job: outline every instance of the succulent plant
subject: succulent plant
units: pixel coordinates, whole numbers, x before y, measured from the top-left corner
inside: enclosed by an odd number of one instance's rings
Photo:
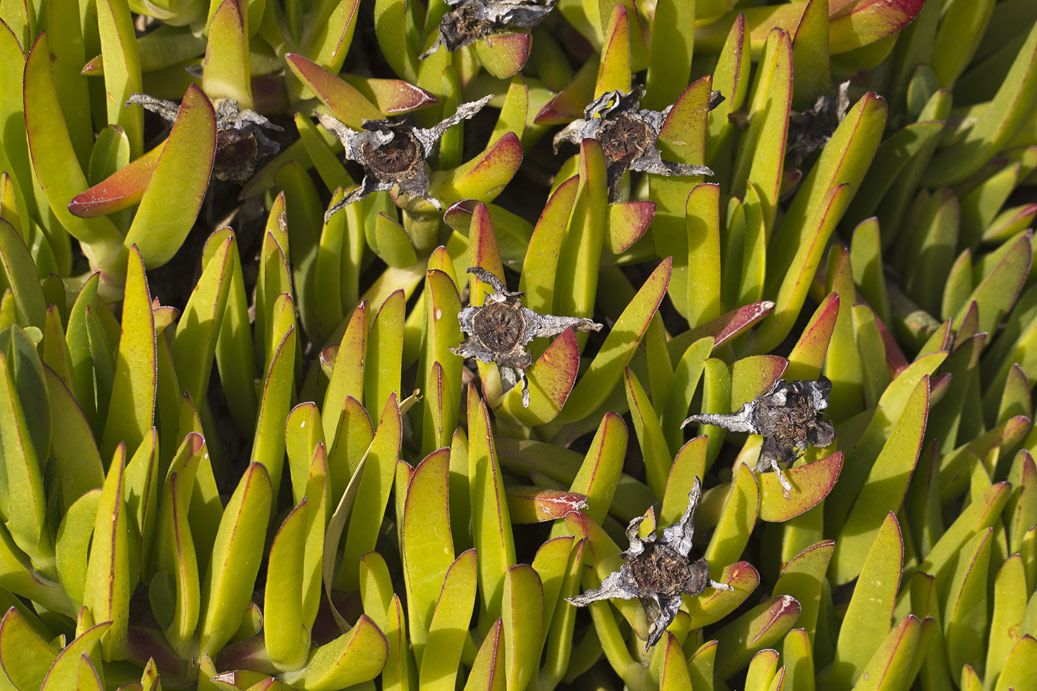
[[[1031,689],[1037,658],[1037,436],[1032,423],[1037,360],[1037,283],[1032,228],[1037,209],[1037,4],[1024,0],[860,0],[530,3],[297,0],[83,0],[78,5],[2,0],[0,21],[0,689],[540,689]],[[378,176],[354,147],[415,149],[405,176]],[[522,322],[521,338],[489,344],[478,329],[490,305],[499,324]],[[609,142],[619,120],[640,139]],[[553,156],[552,139],[575,146]]]

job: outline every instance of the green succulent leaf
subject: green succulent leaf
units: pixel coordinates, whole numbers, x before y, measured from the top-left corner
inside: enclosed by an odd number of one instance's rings
[[[244,474],[223,513],[204,584],[201,599],[203,616],[200,631],[200,650],[210,655],[221,649],[236,631],[242,615],[249,602],[260,565],[272,503],[272,487],[269,474],[263,464],[253,463]]]
[[[476,598],[477,568],[476,550],[472,549],[462,553],[449,567],[429,625],[427,649],[435,651],[435,654],[422,655],[419,664],[419,688],[449,689],[454,687],[463,647]]]

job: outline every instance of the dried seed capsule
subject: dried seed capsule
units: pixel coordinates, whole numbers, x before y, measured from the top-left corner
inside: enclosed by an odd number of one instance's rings
[[[714,175],[709,167],[664,161],[657,146],[658,137],[672,106],[660,111],[656,111],[638,108],[645,89],[638,85],[628,94],[618,91],[606,92],[587,106],[584,113],[585,117],[569,124],[555,136],[553,143],[556,154],[561,142],[577,144],[586,139],[598,140],[605,158],[610,199],[615,198],[622,173],[628,170],[665,175]],[[713,91],[710,98],[709,109],[716,107],[723,99],[718,91]]]
[[[442,45],[452,52],[488,36],[507,32],[526,31],[538,26],[559,0],[549,0],[543,6],[537,3],[512,0],[446,0],[452,9],[445,13],[441,19],[436,40],[419,58],[423,60],[431,55]]]
[[[744,432],[762,435],[763,443],[756,470],[761,473],[773,468],[787,495],[791,489],[778,464],[792,462],[800,455],[796,451],[812,446],[822,447],[830,445],[835,440],[835,431],[830,421],[821,418],[821,413],[827,406],[832,384],[830,380],[823,376],[818,380],[776,381],[768,390],[755,399],[744,404],[737,412],[730,414],[706,414],[692,415],[682,423],[682,427],[692,422],[718,426],[734,432]]]
[[[441,208],[440,202],[428,194],[430,179],[424,162],[431,156],[435,144],[449,128],[479,112],[493,96],[489,95],[479,100],[461,104],[453,115],[430,128],[420,128],[405,122],[386,120],[372,120],[364,122],[360,131],[351,129],[332,116],[318,113],[318,120],[323,127],[337,136],[344,146],[346,159],[360,163],[364,170],[363,183],[326,211],[325,221],[347,205],[378,191],[389,191],[395,186],[403,193],[424,199],[437,209]]]
[[[652,621],[645,649],[655,645],[674,618],[682,603],[682,594],[697,596],[708,587],[720,590],[732,590],[731,586],[710,580],[708,562],[703,558],[692,561],[689,557],[692,545],[694,512],[701,496],[700,480],[696,478],[689,494],[687,508],[679,521],[663,530],[663,537],[657,540],[654,534],[644,538],[638,537],[638,528],[644,517],[636,517],[627,525],[626,534],[630,547],[620,555],[626,561],[619,570],[608,575],[597,588],[566,600],[577,606],[585,606],[595,601],[612,598],[629,599],[638,598]]]
[[[468,338],[451,351],[462,357],[473,357],[485,363],[496,362],[500,371],[502,384],[506,392],[521,381],[523,407],[529,407],[528,385],[523,370],[532,364],[532,357],[525,347],[533,339],[555,336],[570,328],[580,331],[599,331],[603,325],[584,318],[541,315],[521,306],[520,298],[524,293],[509,291],[498,277],[480,267],[469,267],[467,271],[493,288],[494,292],[487,296],[483,306],[467,306],[458,315],[461,329]]]
[[[245,183],[253,176],[258,161],[264,157],[277,154],[280,148],[276,141],[269,138],[263,130],[282,131],[284,129],[252,110],[239,110],[237,102],[229,99],[218,99],[215,103],[215,109],[217,130],[213,174],[217,179]],[[176,120],[178,105],[172,101],[157,98],[144,94],[133,94],[127,102],[137,104],[171,122]]]

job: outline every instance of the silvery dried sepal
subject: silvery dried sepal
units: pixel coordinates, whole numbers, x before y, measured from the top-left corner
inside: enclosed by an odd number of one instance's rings
[[[657,642],[676,615],[682,603],[682,595],[698,596],[708,587],[720,590],[733,590],[732,586],[709,579],[709,563],[703,558],[693,561],[689,559],[693,534],[693,516],[701,495],[700,483],[697,476],[688,497],[686,510],[678,522],[664,529],[662,537],[657,540],[654,533],[644,539],[639,537],[638,528],[645,516],[638,516],[631,520],[625,532],[630,547],[620,555],[626,561],[619,570],[608,575],[597,588],[566,600],[576,606],[585,606],[595,601],[613,598],[628,600],[638,598],[652,621],[645,647],[646,651]]]
[[[345,148],[345,159],[355,161],[363,167],[364,177],[361,184],[326,212],[325,221],[344,207],[377,191],[388,191],[397,185],[401,193],[422,198],[438,210],[443,205],[428,193],[430,178],[424,162],[431,156],[434,146],[449,128],[477,114],[493,96],[489,95],[477,101],[462,103],[454,114],[430,128],[420,128],[406,122],[383,119],[364,121],[360,131],[351,129],[330,115],[318,114],[319,123],[340,140]]]
[[[794,111],[790,113],[785,165],[788,168],[798,168],[813,154],[823,148],[844,118],[849,107],[848,87],[850,81],[845,81],[839,85],[835,94],[822,94],[809,109],[802,111]]]
[[[610,199],[615,197],[623,172],[628,170],[672,176],[713,175],[713,171],[705,166],[663,161],[657,143],[662,127],[673,106],[669,106],[662,111],[639,109],[639,103],[645,92],[643,86],[637,86],[628,95],[619,90],[606,92],[589,104],[584,112],[585,117],[570,123],[553,138],[555,154],[563,142],[578,144],[587,139],[598,140],[605,158]],[[710,110],[723,101],[719,92],[713,91],[710,98]]]
[[[544,4],[512,0],[446,0],[452,9],[445,13],[440,21],[436,41],[418,58],[423,60],[431,55],[443,44],[450,53],[471,44],[482,38],[507,32],[528,31],[538,25],[555,6],[559,0],[549,0]]]
[[[283,129],[258,113],[248,109],[240,110],[236,101],[229,99],[217,99],[215,103],[216,127],[216,143],[213,167],[213,176],[220,180],[245,183],[253,176],[258,160],[264,157],[277,154],[280,149],[278,143],[265,135],[264,128],[279,132]],[[171,122],[175,121],[179,106],[176,102],[139,93],[131,95],[126,105],[137,104]]]
[[[503,388],[505,392],[522,382],[522,406],[529,407],[528,383],[523,372],[534,361],[525,346],[535,338],[545,338],[555,336],[570,328],[580,331],[599,331],[603,326],[589,319],[550,315],[542,315],[522,306],[520,298],[524,293],[509,291],[498,277],[480,267],[469,267],[467,271],[493,288],[494,292],[486,296],[483,306],[466,306],[458,315],[461,328],[467,339],[451,351],[462,357],[473,357],[485,363],[497,362]]]
[[[834,442],[835,430],[830,421],[821,418],[821,413],[827,406],[832,384],[827,377],[822,376],[819,380],[776,381],[768,390],[753,400],[746,403],[736,412],[731,414],[706,414],[692,415],[682,423],[682,427],[692,422],[719,426],[733,432],[743,432],[761,435],[764,443],[755,469],[761,473],[773,468],[787,496],[792,487],[782,473],[778,464],[792,462],[800,455],[796,452],[809,446],[824,447]]]

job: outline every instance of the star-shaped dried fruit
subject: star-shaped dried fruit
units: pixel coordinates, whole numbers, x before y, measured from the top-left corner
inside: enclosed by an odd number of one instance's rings
[[[544,4],[519,0],[446,0],[452,9],[445,13],[441,19],[436,40],[419,58],[423,60],[431,55],[443,44],[450,53],[471,44],[482,38],[506,32],[527,31],[538,25],[555,6],[559,0],[549,0]]]
[[[768,390],[753,400],[746,403],[736,412],[731,414],[706,414],[692,415],[682,423],[682,427],[692,422],[720,426],[730,431],[757,434],[763,436],[763,444],[756,468],[759,473],[773,468],[786,494],[791,490],[791,486],[782,474],[778,464],[794,461],[800,455],[796,452],[809,446],[826,447],[835,440],[835,430],[830,421],[821,418],[821,413],[827,406],[832,384],[830,380],[823,376],[818,380],[776,381]]]
[[[672,176],[714,175],[709,167],[667,161],[663,161],[657,142],[663,125],[673,106],[657,111],[638,108],[645,89],[638,85],[628,94],[618,91],[608,91],[586,106],[584,119],[575,120],[554,136],[553,144],[556,153],[561,143],[566,142],[577,144],[586,139],[597,139],[605,158],[610,199],[615,197],[623,172],[628,170]],[[711,109],[723,100],[718,91],[713,91],[710,100]]]
[[[401,193],[423,198],[438,210],[442,206],[438,200],[428,194],[430,179],[424,162],[431,156],[434,146],[449,128],[479,112],[493,96],[489,95],[476,101],[461,104],[453,115],[430,128],[420,128],[405,122],[380,119],[364,121],[360,131],[351,129],[332,116],[321,114],[317,116],[322,126],[337,136],[344,146],[346,159],[360,163],[364,171],[362,183],[326,212],[326,220],[346,206],[378,191],[388,191],[397,185]]]
[[[483,306],[466,306],[458,315],[461,329],[468,338],[451,352],[463,357],[473,357],[485,363],[495,362],[499,367],[504,392],[522,382],[522,401],[524,408],[529,406],[529,393],[524,371],[534,361],[525,346],[535,338],[543,338],[555,336],[570,328],[580,331],[599,331],[603,326],[589,319],[539,314],[522,306],[520,298],[524,293],[508,291],[504,283],[495,275],[480,267],[469,267],[467,271],[493,288],[494,293],[487,295]]]
[[[253,176],[257,163],[261,158],[278,153],[280,148],[277,142],[269,138],[263,130],[284,131],[281,127],[251,109],[240,110],[236,101],[229,99],[218,99],[215,103],[215,112],[217,120],[216,145],[213,167],[213,176],[220,180],[228,180],[244,184]],[[144,94],[132,94],[126,104],[137,104],[171,122],[175,121],[179,106],[176,102],[157,98]]]
[[[608,575],[597,588],[567,599],[572,605],[585,606],[592,602],[611,598],[630,599],[638,598],[652,621],[645,647],[646,651],[657,642],[676,615],[682,603],[682,594],[697,596],[708,587],[720,590],[732,590],[731,586],[710,580],[708,562],[703,557],[693,561],[689,558],[692,545],[694,512],[701,496],[700,482],[696,476],[688,498],[687,508],[678,522],[664,529],[662,538],[656,540],[655,533],[643,539],[638,536],[638,528],[645,516],[635,517],[628,525],[626,532],[630,547],[620,555],[626,561],[619,570]]]

